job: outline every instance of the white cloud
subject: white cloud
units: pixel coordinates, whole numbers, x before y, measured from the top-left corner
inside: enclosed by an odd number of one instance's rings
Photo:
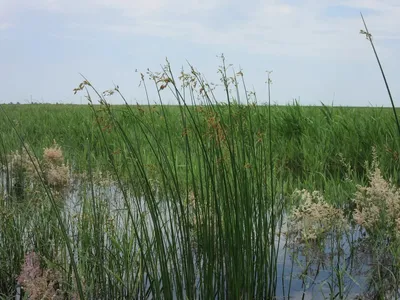
[[[195,13],[195,12],[212,10],[222,4],[224,2],[209,0],[194,0],[190,1],[182,0],[171,0],[167,1],[163,0],[154,0],[150,1],[146,0],[137,0],[133,1],[127,0],[104,0],[100,1],[93,1],[93,5],[99,5],[113,9],[122,9],[125,15],[134,16],[151,16],[164,14],[168,13],[183,14]]]
[[[333,3],[327,0],[313,1],[300,1],[292,5],[276,0],[272,0],[259,4],[250,2],[246,8],[247,21],[234,25],[221,28],[208,26],[209,19],[196,16],[195,12],[200,12],[204,9],[211,11],[225,5],[227,23],[229,19],[229,8],[225,2],[217,2],[203,6],[196,1],[193,6],[186,4],[192,10],[182,10],[175,8],[180,6],[185,7],[181,1],[177,0],[171,3],[172,10],[178,17],[180,12],[185,13],[193,13],[192,21],[167,14],[167,16],[157,13],[163,10],[156,9],[154,15],[149,8],[145,18],[135,18],[136,24],[131,24],[128,19],[120,23],[102,27],[103,29],[126,33],[159,36],[176,36],[203,44],[210,44],[225,45],[225,47],[244,47],[251,53],[278,54],[296,56],[339,56],[343,58],[356,59],[362,57],[362,53],[365,49],[365,42],[359,34],[362,24],[358,13],[352,17],[340,18],[330,18],[324,15],[324,11]],[[377,15],[368,15],[367,20],[375,39],[400,39],[400,21],[397,17],[399,10],[396,1],[388,1],[381,5],[382,1],[368,1],[350,0],[337,3],[341,5],[359,9],[372,9],[376,11]],[[165,1],[158,0],[158,7],[164,7]],[[133,15],[135,10],[132,11],[126,15]],[[125,1],[119,1],[122,7]],[[129,7],[125,6],[125,10],[129,11]]]
[[[359,34],[362,24],[359,14],[352,16],[330,18],[324,12],[333,5],[350,8],[354,11],[372,10],[377,13],[365,16],[375,40],[400,40],[400,3],[395,0],[341,0],[333,2],[328,0],[307,0],[286,2],[282,0],[250,1],[245,4],[239,1],[217,0],[134,0],[88,0],[84,1],[72,0],[38,0],[33,3],[27,0],[20,0],[18,7],[13,0],[0,1],[0,7],[3,11],[3,15],[12,15],[23,9],[39,9],[55,13],[62,13],[72,16],[79,14],[91,14],[92,18],[82,18],[86,23],[74,24],[92,30],[110,31],[128,35],[147,35],[165,37],[171,36],[203,44],[220,45],[221,49],[235,47],[244,49],[251,53],[276,54],[274,55],[339,57],[349,59],[359,59],[365,52],[366,42]],[[230,12],[238,5],[244,18],[239,21],[230,19]],[[104,25],[102,16],[106,14],[115,17],[113,22]],[[212,21],[223,19],[227,26],[212,26]],[[391,51],[385,48],[381,51]]]
[[[0,0],[0,7],[4,11],[11,11],[11,8],[17,8],[18,11],[29,9],[47,10],[53,12],[60,12],[70,14],[94,11],[104,9],[108,9],[111,14],[118,10],[122,15],[131,16],[152,16],[164,14],[165,12],[181,14],[188,14],[200,11],[204,11],[211,10],[223,3],[229,3],[229,0],[193,0],[189,1],[183,0],[133,0],[82,0],[38,0],[34,1],[26,0]]]

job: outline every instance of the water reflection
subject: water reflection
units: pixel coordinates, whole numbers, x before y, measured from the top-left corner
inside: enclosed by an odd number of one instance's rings
[[[390,251],[386,249],[389,245],[383,244],[378,248],[371,246],[366,238],[366,234],[358,227],[354,227],[344,234],[339,235],[331,233],[323,243],[315,244],[299,244],[291,238],[288,232],[287,218],[285,216],[279,236],[276,236],[277,252],[277,270],[276,299],[322,299],[326,298],[349,299],[372,299],[376,298],[389,299],[398,297],[398,287],[399,269]],[[130,231],[125,226],[127,222],[127,212],[129,208],[135,218],[145,218],[149,238],[153,236],[153,224],[145,198],[137,199],[126,189],[125,197],[118,185],[90,184],[86,182],[75,181],[74,187],[65,194],[64,210],[66,219],[69,223],[70,235],[76,234],[75,215],[84,213],[84,201],[96,200],[95,204],[100,206],[113,216],[115,226]],[[158,209],[165,236],[174,230],[175,219],[170,213],[168,201],[159,200]],[[198,254],[194,248],[193,259],[199,259]],[[6,195],[6,189],[3,188],[3,194]],[[3,176],[3,187],[6,183]],[[179,239],[178,234],[174,238]],[[199,284],[199,278],[195,281]]]

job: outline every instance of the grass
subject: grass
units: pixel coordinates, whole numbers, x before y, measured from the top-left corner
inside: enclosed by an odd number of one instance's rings
[[[346,169],[341,162],[343,157],[361,177],[365,175],[364,162],[371,159],[372,146],[376,147],[380,157],[380,163],[384,173],[392,176],[394,180],[398,180],[398,143],[390,109],[385,108],[304,107],[296,104],[287,107],[271,106],[271,122],[273,133],[271,138],[274,149],[274,166],[292,182],[300,178],[302,184],[309,181],[317,190],[328,180],[342,180]],[[108,163],[108,155],[104,150],[99,133],[96,129],[96,121],[90,108],[86,106],[19,105],[21,106],[3,106],[7,114],[18,123],[17,128],[29,142],[30,146],[37,151],[52,143],[54,138],[61,145],[67,159],[78,172],[84,172],[87,156],[80,155],[90,146],[91,154],[96,160],[96,166],[105,170],[110,170]],[[184,148],[178,147],[185,131],[193,130],[193,124],[185,127],[181,118],[179,107],[163,107],[159,106],[149,107],[135,106],[127,108],[119,106],[112,108],[114,117],[126,131],[128,138],[133,139],[140,125],[135,121],[147,122],[156,133],[160,143],[168,143],[168,136],[164,133],[168,128],[171,141],[174,145],[174,158],[179,164],[184,161]],[[233,106],[232,111],[233,126],[231,134],[236,136],[240,135],[239,121],[244,121],[245,115],[250,116],[252,124],[245,122],[243,126],[252,127],[243,129],[251,131],[251,136],[244,137],[247,146],[252,140],[268,139],[268,107],[260,106]],[[210,126],[219,126],[213,120],[213,114],[220,114],[222,118],[227,118],[227,106],[218,106],[218,112],[213,112],[211,107],[188,107],[188,109],[197,119],[199,129],[205,135]],[[21,143],[8,131],[10,126],[4,118],[0,126],[8,130],[1,133],[6,153],[19,148]],[[116,152],[119,138],[115,130],[106,134],[110,144],[115,146]],[[150,145],[143,142],[143,151],[149,151]],[[148,156],[144,158],[149,165],[155,162]],[[92,136],[91,145],[87,145],[89,136]],[[116,163],[121,163],[122,159],[115,158]],[[128,114],[134,114],[136,119],[132,119]],[[331,114],[326,116],[326,110]],[[143,140],[142,136],[136,138]]]
[[[359,185],[367,186],[370,182],[368,162],[375,156],[384,178],[399,182],[399,141],[390,108],[348,108],[325,106],[305,107],[296,102],[288,106],[258,105],[254,96],[248,93],[242,72],[233,72],[223,61],[219,70],[226,95],[225,104],[216,101],[211,86],[194,68],[175,79],[167,62],[161,73],[151,74],[150,82],[159,93],[158,105],[130,105],[112,106],[107,101],[109,93],[123,97],[118,87],[105,93],[97,91],[87,79],[75,91],[87,93],[89,106],[49,105],[1,105],[4,118],[0,118],[0,160],[3,192],[0,198],[0,297],[8,299],[14,295],[17,276],[28,294],[65,297],[72,299],[128,299],[137,298],[174,299],[272,299],[279,295],[289,296],[297,287],[296,273],[304,265],[301,278],[305,282],[318,277],[323,268],[329,276],[320,282],[321,295],[341,299],[350,297],[357,280],[348,268],[346,253],[356,253],[358,240],[352,240],[354,232],[360,229],[352,218],[355,208],[360,209],[361,200],[353,201]],[[341,211],[352,227],[347,233],[328,231],[324,223],[317,242],[307,241],[291,250],[284,226],[290,212],[317,205],[332,212]],[[388,243],[388,256],[378,255],[384,239],[379,233],[362,240],[379,256],[377,268],[369,270],[372,286],[370,293],[384,298],[388,283],[395,290],[398,283],[398,271],[394,265],[388,266],[385,260],[398,258],[395,237]],[[28,151],[28,161],[36,161],[34,171],[27,168],[20,170],[11,163],[11,153],[18,149]],[[297,264],[292,256],[299,248],[318,249],[323,257],[328,256],[314,274],[310,274],[315,262],[309,254],[302,253]],[[290,196],[295,190],[321,191],[325,200],[314,205]],[[65,189],[59,190],[59,181],[49,180],[50,170],[53,174],[56,167],[69,166],[71,172]],[[166,94],[174,96],[179,106],[166,106],[161,103]],[[49,167],[49,154],[59,162],[55,167]],[[288,272],[280,273],[286,262],[290,263]],[[194,105],[196,97],[201,97],[202,105]],[[37,256],[40,262],[25,260]],[[283,267],[279,260],[284,251]],[[393,280],[383,280],[388,273]]]

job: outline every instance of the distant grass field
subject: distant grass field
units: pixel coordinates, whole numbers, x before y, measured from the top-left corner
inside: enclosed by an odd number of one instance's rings
[[[391,108],[361,108],[318,106],[312,107],[295,104],[288,106],[271,106],[272,139],[274,166],[280,177],[290,184],[323,188],[328,181],[339,182],[345,177],[346,167],[343,162],[350,164],[357,174],[361,183],[364,179],[364,162],[371,159],[372,146],[379,152],[380,165],[385,175],[392,177],[396,183],[399,179],[400,162],[398,156],[399,142]],[[96,167],[109,168],[108,155],[104,150],[100,134],[96,127],[96,119],[90,107],[86,105],[38,105],[4,105],[4,109],[25,141],[35,150],[40,151],[55,140],[63,149],[65,156],[77,170],[85,168],[87,158],[84,154],[85,149],[90,149],[91,154],[96,161]],[[193,129],[183,123],[178,106],[142,106],[136,105],[128,108],[124,106],[113,106],[112,110],[121,127],[131,139],[138,139],[144,153],[150,151],[150,145],[146,144],[145,133],[140,131],[141,122],[145,122],[163,144],[169,142],[174,144],[174,158],[178,164],[183,163],[185,155],[184,139],[193,137]],[[233,140],[241,140],[247,148],[251,149],[258,142],[268,140],[268,106],[232,106],[230,113],[225,105],[213,108],[200,106],[187,108],[195,116],[198,128],[205,136],[212,127],[222,126]],[[3,117],[0,122],[2,133],[3,151],[8,152],[19,148],[20,144],[7,120]],[[107,141],[115,151],[119,150],[118,143],[119,136],[112,127],[108,127],[106,117],[102,116],[100,105],[96,107],[100,122],[104,122],[102,130],[107,133]],[[142,157],[149,165],[155,163],[151,157]],[[116,155],[115,161],[124,164]],[[131,112],[135,118],[130,117]]]

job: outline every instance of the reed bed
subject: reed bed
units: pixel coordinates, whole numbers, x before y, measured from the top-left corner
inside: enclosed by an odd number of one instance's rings
[[[345,299],[356,296],[353,289],[363,297],[398,297],[398,217],[390,216],[390,226],[384,228],[387,212],[400,207],[397,187],[399,180],[399,141],[391,110],[382,108],[303,107],[296,101],[287,106],[261,105],[255,95],[247,90],[243,72],[233,72],[222,57],[220,87],[226,94],[224,101],[216,101],[213,86],[193,67],[176,79],[168,63],[157,73],[142,74],[142,87],[156,89],[159,97],[155,104],[149,98],[147,105],[128,105],[119,87],[100,93],[86,78],[74,91],[87,95],[88,106],[46,105],[2,105],[0,161],[1,165],[0,226],[0,298],[11,299],[19,287],[33,299],[264,299],[287,298],[299,292],[296,285],[301,278],[303,298],[310,290],[310,284],[321,288],[320,297]],[[373,260],[373,267],[362,271],[368,274],[356,278],[348,262],[366,256]],[[116,96],[125,101],[125,105],[109,105],[109,96]],[[387,201],[383,211],[369,205],[380,199]],[[173,96],[178,106],[163,105],[163,99]],[[323,268],[327,277],[315,284],[315,279]],[[373,230],[376,223],[381,230]]]

